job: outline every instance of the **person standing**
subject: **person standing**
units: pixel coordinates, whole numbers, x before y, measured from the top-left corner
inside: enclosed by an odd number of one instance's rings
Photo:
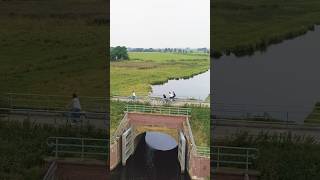
[[[134,90],[132,92],[132,99],[135,100],[136,100],[136,94]]]
[[[71,115],[73,118],[74,123],[76,120],[76,118],[80,118],[81,106],[80,101],[76,93],[73,93],[72,98],[72,100],[70,104],[71,108]]]

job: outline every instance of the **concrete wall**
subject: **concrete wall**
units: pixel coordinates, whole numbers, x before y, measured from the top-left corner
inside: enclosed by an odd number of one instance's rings
[[[171,129],[180,129],[182,128],[182,124],[186,119],[186,117],[184,116],[178,116],[160,115],[141,113],[128,113],[128,119],[131,124],[137,126],[152,126],[165,127]]]
[[[110,170],[113,170],[121,161],[121,138],[114,142],[115,143],[110,144],[110,162],[109,160],[110,166]]]
[[[206,157],[196,156],[198,155],[193,154],[190,159],[189,162],[189,173],[192,179],[205,179],[210,177],[210,158]]]
[[[197,153],[192,150],[194,145],[191,144],[191,133],[188,132],[187,123],[184,122],[187,120],[186,116],[175,116],[159,115],[139,113],[128,113],[127,117],[130,125],[134,130],[135,137],[142,133],[146,131],[157,131],[165,133],[170,135],[178,141],[178,134],[179,130],[183,130],[186,137],[187,143],[187,170],[190,175],[191,179],[205,179],[210,177],[210,158],[198,156]],[[110,145],[110,170],[114,169],[121,161],[121,137],[114,142],[114,143]]]

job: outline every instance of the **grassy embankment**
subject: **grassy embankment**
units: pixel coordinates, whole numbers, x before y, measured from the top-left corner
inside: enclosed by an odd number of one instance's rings
[[[210,145],[210,108],[204,107],[193,107],[191,106],[192,111],[191,114],[190,123],[192,130],[193,135],[198,146],[205,146],[209,147]],[[114,132],[122,119],[124,114],[123,113],[126,104],[125,102],[111,101],[111,107],[110,105],[111,110],[110,133],[111,137]]]
[[[211,19],[212,21],[211,26],[212,42],[211,47],[216,51],[214,55],[216,57],[226,54],[233,53],[238,56],[249,55],[258,50],[265,50],[268,45],[278,43],[286,39],[290,39],[306,33],[309,30],[313,30],[315,24],[320,24],[320,1],[316,0],[292,0],[288,1],[270,0],[245,0],[241,1],[235,0],[216,0],[211,2]]]
[[[284,134],[276,136],[268,134],[262,134],[255,137],[243,132],[230,137],[223,140],[223,142],[217,143],[216,141],[216,145],[243,147],[254,147],[259,149],[258,157],[254,164],[254,168],[261,172],[261,177],[258,179],[265,180],[317,180],[320,176],[320,158],[319,153],[320,149],[320,145],[310,138],[297,137],[289,134]]]
[[[0,2],[0,94],[11,92],[69,95],[73,92],[78,92],[79,95],[86,96],[105,96],[106,86],[106,73],[105,69],[106,61],[106,46],[108,30],[108,26],[106,16],[106,1],[102,0],[88,0],[76,1],[72,0],[60,1],[62,0],[52,1],[47,0],[41,1],[33,0],[29,1],[17,0]]]
[[[129,55],[130,60],[126,61],[116,62],[111,62],[111,74],[110,78],[111,84],[111,95],[130,95],[133,89],[138,96],[147,95],[151,89],[150,85],[155,84],[160,84],[166,82],[170,79],[181,78],[187,78],[200,73],[204,72],[209,69],[209,58],[208,54],[187,54],[167,53],[151,52],[153,53],[141,52],[130,52]]]
[[[62,126],[58,128],[49,126],[42,126],[33,124],[27,121],[23,123],[17,122],[9,122],[0,120],[0,144],[1,142],[0,151],[0,179],[21,180],[35,180],[43,178],[45,167],[45,163],[43,159],[48,156],[47,138],[51,136],[79,137],[94,138],[106,138],[105,131],[94,129],[90,127],[81,130],[66,126]]]
[[[314,108],[312,112],[310,114],[305,120],[304,122],[307,123],[320,123],[320,103],[318,103],[320,102],[316,103]]]
[[[69,0],[62,1],[36,0],[26,1],[22,0],[0,1],[0,95],[9,92],[69,95],[75,91],[81,96],[105,96],[106,86],[105,80],[106,48],[108,29],[106,16],[107,4],[105,0],[83,0],[79,1]],[[51,136],[61,136],[106,138],[106,131],[101,132],[91,129],[81,130],[65,127],[58,128],[37,126],[27,123],[10,123],[0,120],[0,179],[28,180],[41,179],[44,165],[43,158],[47,156],[46,137]]]

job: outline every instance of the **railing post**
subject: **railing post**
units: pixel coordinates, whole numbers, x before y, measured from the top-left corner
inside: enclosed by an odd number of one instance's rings
[[[47,106],[47,110],[49,110],[49,106],[50,100],[49,102],[49,97],[46,98],[47,103],[46,101]]]
[[[8,94],[9,102],[9,106],[12,110],[12,101],[11,94]]]
[[[84,139],[82,137],[81,141],[82,145],[81,158],[82,161],[84,158]]]
[[[218,155],[217,160],[217,168],[219,168],[220,164],[219,166],[220,161],[219,163],[220,159],[220,147],[216,148],[218,149],[217,157]]]
[[[249,151],[247,148],[246,153],[246,171],[248,171],[249,167]]]
[[[56,144],[55,151],[55,158],[58,158],[58,138],[56,138],[56,141],[55,146]]]

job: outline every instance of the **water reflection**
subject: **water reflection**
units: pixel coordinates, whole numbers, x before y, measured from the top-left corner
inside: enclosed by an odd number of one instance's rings
[[[314,104],[320,100],[320,70],[319,72],[320,62],[319,57],[320,27],[317,26],[314,32],[310,32],[303,36],[290,40],[285,41],[280,44],[270,46],[265,53],[258,52],[251,56],[244,57],[226,56],[214,61],[213,76],[213,95],[215,102],[226,104],[251,104],[251,106],[241,108],[253,112],[255,111],[256,105],[271,105],[269,106],[260,108],[267,110],[273,107],[272,111],[278,111],[276,116],[287,117],[291,120],[302,122],[304,118],[312,109]]]
[[[145,138],[146,144],[150,147],[156,150],[166,151],[171,150],[177,147],[177,142],[170,136],[166,134],[158,132],[147,132]]]
[[[192,98],[204,100],[209,96],[210,92],[210,70],[209,70],[205,72],[188,79],[170,80],[166,83],[162,85],[153,85],[152,88],[152,96],[161,96],[164,94],[168,95],[169,91],[173,91],[177,94],[177,98]]]
[[[177,157],[178,151],[176,146],[173,150],[166,151],[162,151],[156,150],[150,147],[146,143],[145,138],[146,134],[142,134],[140,139],[141,139],[134,154],[129,158],[125,167],[119,165],[116,169],[111,172],[111,179],[114,180],[175,180],[190,180],[187,173],[181,174],[179,165]]]

